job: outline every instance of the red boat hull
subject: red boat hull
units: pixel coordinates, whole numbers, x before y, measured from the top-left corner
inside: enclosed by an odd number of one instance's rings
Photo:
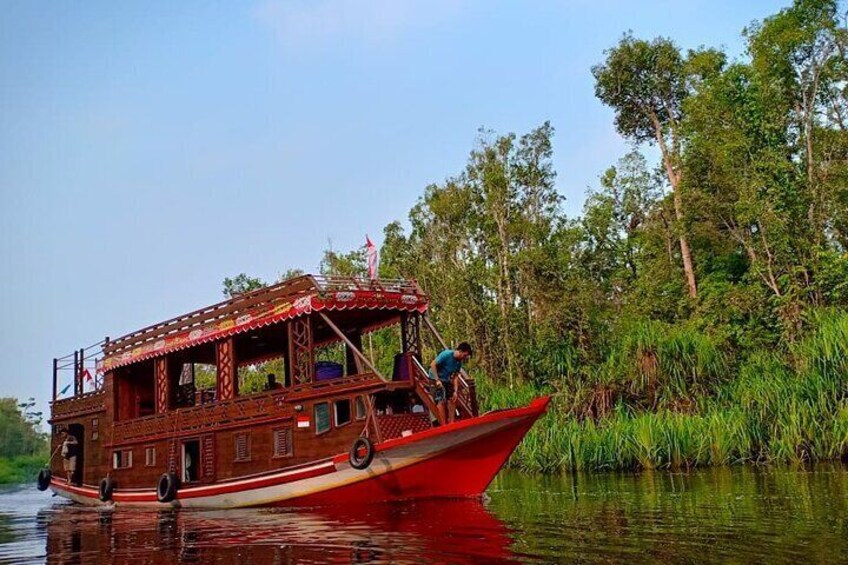
[[[259,477],[181,489],[174,502],[167,504],[158,503],[154,491],[115,491],[111,504],[153,506],[212,507],[224,508],[258,506],[316,506],[439,497],[469,497],[482,495],[527,432],[547,408],[550,398],[543,397],[522,408],[498,411],[384,442],[377,447],[374,460],[366,470],[351,468],[346,453],[333,458]],[[55,478],[51,486],[56,493],[85,504],[102,504],[95,488],[70,486]]]

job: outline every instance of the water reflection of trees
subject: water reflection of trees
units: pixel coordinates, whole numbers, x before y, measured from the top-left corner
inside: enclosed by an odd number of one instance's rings
[[[848,515],[848,475],[842,467],[822,466],[813,472],[786,468],[715,468],[689,473],[645,472],[637,475],[618,473],[532,477],[511,472],[498,477],[489,507],[519,534],[513,549],[518,552],[569,561],[593,556],[593,560],[624,559],[655,559],[665,561],[766,561],[794,559],[826,562],[848,553],[844,516]]]

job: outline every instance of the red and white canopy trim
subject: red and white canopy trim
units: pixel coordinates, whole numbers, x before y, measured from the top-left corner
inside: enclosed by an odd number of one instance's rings
[[[372,310],[381,309],[424,313],[427,309],[427,296],[421,295],[365,290],[351,290],[308,294],[289,301],[276,302],[257,309],[213,322],[200,327],[175,333],[137,346],[132,349],[108,356],[98,363],[97,372],[102,373],[116,368],[223,338],[322,310],[328,311],[362,309]]]

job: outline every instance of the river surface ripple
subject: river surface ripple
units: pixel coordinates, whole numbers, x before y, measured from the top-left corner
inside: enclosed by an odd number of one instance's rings
[[[596,474],[552,476],[529,476],[507,470],[498,477],[484,500],[453,500],[290,511],[270,509],[167,511],[89,509],[73,505],[28,486],[0,490],[0,561],[8,563],[335,563],[743,563],[848,563],[848,473],[843,466],[820,466],[813,470],[733,468],[708,469],[684,473]]]

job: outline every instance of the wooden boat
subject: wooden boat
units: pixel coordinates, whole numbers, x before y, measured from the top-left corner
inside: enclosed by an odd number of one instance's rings
[[[436,497],[480,496],[537,418],[545,412],[549,398],[540,398],[525,407],[479,414],[474,381],[464,374],[459,382],[454,422],[439,421],[422,362],[422,335],[426,333],[437,347],[446,347],[427,315],[429,297],[413,282],[304,275],[239,296],[54,360],[51,418],[53,455],[49,469],[39,475],[39,486],[82,504],[196,507],[301,506]],[[363,337],[375,331],[394,332],[399,342],[391,374],[385,376],[363,352]],[[240,377],[276,362],[281,371],[280,381],[270,375],[261,391],[240,390]],[[73,372],[73,396],[57,399],[58,378],[66,366]],[[77,456],[68,480],[61,451],[68,437]],[[214,385],[204,391],[197,374],[204,366],[214,378]],[[328,350],[336,351],[339,363],[315,362]],[[89,380],[91,359],[96,377]]]

